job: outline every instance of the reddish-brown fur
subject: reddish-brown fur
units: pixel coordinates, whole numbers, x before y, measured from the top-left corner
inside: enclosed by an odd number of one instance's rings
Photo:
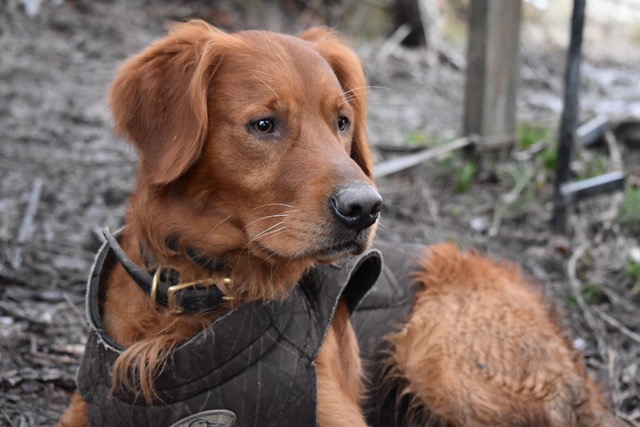
[[[312,265],[346,256],[347,252],[330,249],[340,237],[326,203],[335,188],[346,182],[371,182],[372,158],[366,140],[366,81],[357,56],[327,29],[313,29],[298,38],[265,32],[226,34],[198,21],[176,25],[168,35],[125,63],[118,73],[109,96],[117,130],[133,143],[140,159],[139,174],[127,211],[127,227],[121,239],[124,250],[139,266],[144,264],[139,250],[141,242],[162,264],[177,270],[185,281],[209,277],[211,273],[193,264],[184,253],[192,246],[231,265],[233,284],[227,291],[235,302],[210,315],[178,315],[156,306],[131,280],[122,267],[116,267],[109,278],[103,316],[108,334],[127,348],[114,366],[114,379],[131,388],[129,372],[136,374],[143,396],[152,398],[154,378],[172,349],[238,303],[283,297]],[[523,281],[515,268],[497,265],[476,255],[462,255],[450,246],[431,249],[422,266],[428,270],[417,277],[425,286],[405,327],[390,339],[394,347],[392,372],[408,381],[407,392],[413,394],[437,416],[453,425],[597,425],[607,411],[577,354],[572,351],[539,294]],[[361,386],[358,347],[345,304],[341,303],[317,360],[319,425],[365,426],[360,409]],[[77,394],[61,422],[63,426],[87,425],[86,404]],[[249,130],[250,122],[269,116],[277,118],[280,128],[277,137],[262,138]],[[374,227],[369,228],[348,251],[362,251],[373,237]],[[340,132],[335,124],[341,114],[352,122],[347,132]],[[171,238],[178,247],[165,244]]]
[[[580,354],[574,351],[556,320],[553,308],[547,304],[540,289],[525,279],[518,268],[507,262],[498,263],[475,252],[463,253],[451,244],[442,244],[429,247],[414,278],[422,285],[409,320],[399,332],[389,337],[393,350],[391,364],[392,375],[399,376],[407,386],[404,392],[417,396],[420,404],[426,406],[433,419],[445,420],[450,426],[552,426],[557,427],[614,425],[615,421],[608,413],[603,394],[588,376]]]

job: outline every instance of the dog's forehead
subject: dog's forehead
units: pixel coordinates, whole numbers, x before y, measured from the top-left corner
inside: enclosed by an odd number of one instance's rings
[[[300,89],[300,92],[318,91],[325,95],[330,95],[327,91],[335,90],[334,95],[341,95],[342,91],[339,81],[333,70],[325,58],[308,42],[297,37],[265,31],[245,31],[234,34],[244,43],[238,44],[235,48],[227,52],[223,61],[230,70],[234,79],[247,87],[253,87],[259,89],[278,92],[284,90]]]

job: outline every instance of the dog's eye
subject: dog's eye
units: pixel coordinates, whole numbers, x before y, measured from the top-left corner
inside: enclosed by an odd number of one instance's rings
[[[344,132],[349,128],[350,124],[349,118],[342,116],[338,118],[338,128],[340,132]]]
[[[261,119],[251,123],[251,126],[257,133],[262,134],[268,134],[273,132],[275,127],[273,121],[268,119]]]

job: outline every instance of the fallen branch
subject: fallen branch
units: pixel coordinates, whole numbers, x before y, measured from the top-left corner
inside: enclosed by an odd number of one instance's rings
[[[37,327],[44,328],[48,326],[48,323],[42,321],[37,319],[34,319],[25,314],[20,310],[16,309],[15,304],[10,304],[0,300],[0,310],[4,312],[9,316],[15,319],[27,322]]]
[[[594,307],[593,310],[600,318],[611,326],[619,330],[623,334],[634,341],[638,344],[640,344],[640,334],[636,333],[614,318],[603,311],[599,309]]]
[[[67,292],[63,292],[62,294],[65,301],[68,306],[70,311],[74,316],[78,324],[82,325],[83,329],[87,332],[89,328],[87,324],[85,314],[78,309],[71,299]]]
[[[408,35],[411,31],[411,26],[406,23],[399,26],[396,30],[382,45],[376,58],[376,61],[381,62],[386,61],[391,54],[400,46],[402,42]]]
[[[525,175],[519,179],[517,179],[513,189],[508,193],[504,194],[501,198],[501,204],[495,208],[492,223],[488,233],[492,237],[497,236],[501,222],[508,209],[515,203],[530,183],[533,175],[533,170],[527,167]]]
[[[469,145],[473,142],[467,137],[462,137],[438,147],[429,149],[416,153],[396,158],[377,164],[374,169],[374,176],[378,178],[390,175],[410,168],[418,165],[430,159],[442,156],[451,152]]]
[[[575,249],[568,262],[567,269],[570,287],[574,298],[583,314],[583,316],[588,326],[592,331],[596,340],[598,351],[602,360],[606,362],[608,359],[607,343],[601,338],[605,331],[602,331],[600,326],[593,314],[591,309],[586,303],[581,292],[581,283],[577,276],[577,263],[584,254],[586,250],[586,245],[582,244]]]
[[[374,167],[374,176],[378,178],[386,176],[411,168],[431,159],[443,156],[453,151],[467,146],[474,145],[477,150],[481,152],[490,151],[503,148],[516,142],[517,135],[511,134],[506,134],[486,136],[472,135],[459,138],[434,148],[428,148],[421,151],[381,162]]]
[[[623,171],[624,167],[621,153],[617,139],[611,130],[607,130],[604,134],[604,140],[606,141],[609,153],[609,162],[608,169],[615,171]],[[624,192],[615,192],[611,197],[610,207],[603,212],[601,221],[606,229],[611,229],[616,222],[616,220],[619,210],[620,205],[624,199]]]
[[[433,220],[436,225],[440,225],[441,221],[441,216],[440,218],[438,204],[436,200],[433,196],[427,183],[426,182],[421,186],[422,194],[423,198],[425,199],[427,208]]]
[[[40,363],[45,364],[56,366],[65,365],[78,365],[78,357],[73,357],[66,355],[59,355],[41,352],[42,351],[35,351],[31,353],[32,357],[36,358]],[[47,381],[51,381],[50,377]]]
[[[633,417],[621,412],[622,411],[616,411],[616,415],[621,418],[625,421],[633,426],[638,427],[640,427],[640,422],[636,421],[636,416],[633,416]]]
[[[30,282],[17,275],[10,273],[6,271],[0,271],[0,284],[9,284],[14,285],[29,286]]]
[[[619,147],[618,142],[614,134],[611,130],[607,130],[604,134],[604,138],[607,144],[608,149],[609,153],[609,170],[623,170],[624,168],[622,159],[622,155]]]
[[[12,266],[14,270],[20,269],[22,258],[22,244],[29,240],[32,237],[34,229],[34,222],[37,211],[43,185],[43,181],[41,178],[37,178],[34,182],[29,196],[27,208],[25,213],[18,233],[16,249],[12,263]]]

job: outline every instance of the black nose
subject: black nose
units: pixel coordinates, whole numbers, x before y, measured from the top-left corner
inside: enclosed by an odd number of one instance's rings
[[[373,186],[365,183],[352,183],[341,187],[333,194],[330,200],[330,205],[335,216],[345,225],[351,229],[358,231],[367,228],[374,224],[378,217],[383,205],[383,199]]]

